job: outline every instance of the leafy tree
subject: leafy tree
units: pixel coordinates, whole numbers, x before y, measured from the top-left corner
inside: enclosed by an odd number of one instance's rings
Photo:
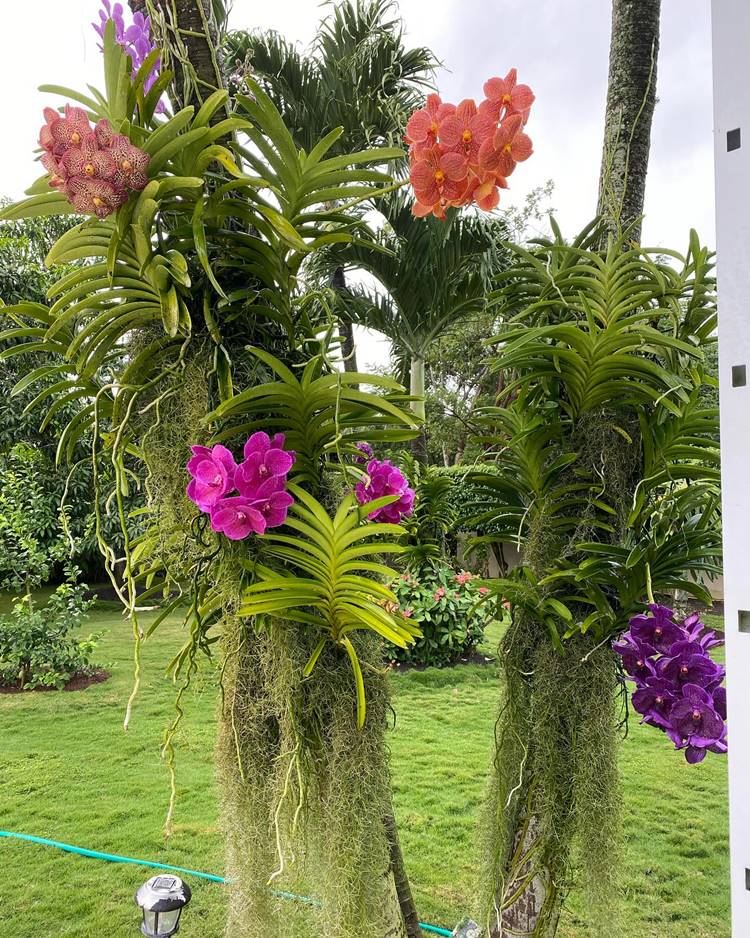
[[[309,152],[317,141],[338,127],[344,131],[330,152],[339,154],[378,145],[400,145],[406,120],[411,112],[420,105],[437,62],[430,50],[423,47],[407,48],[404,42],[403,27],[393,0],[346,0],[335,5],[319,24],[311,49],[303,54],[276,32],[231,31],[226,42],[227,58],[241,68],[244,62],[276,105],[297,145]],[[348,371],[357,372],[356,352],[351,320],[344,315],[341,319],[343,364]],[[331,284],[339,291],[346,286],[342,267],[331,270]]]
[[[497,314],[506,324],[495,338],[494,370],[507,378],[502,404],[484,410],[485,439],[495,445],[494,473],[478,473],[474,480],[485,486],[485,509],[477,520],[496,526],[495,541],[521,543],[523,564],[494,586],[513,606],[513,621],[501,645],[505,684],[497,732],[492,795],[488,809],[489,927],[491,934],[555,935],[562,902],[577,867],[581,867],[592,906],[601,916],[611,901],[617,865],[616,699],[620,686],[612,642],[644,602],[680,590],[711,602],[697,575],[718,572],[720,555],[718,413],[700,400],[706,374],[704,350],[713,347],[716,318],[712,257],[692,232],[686,256],[670,252],[672,266],[616,239],[600,252],[601,231],[591,226],[569,246],[559,235],[528,250],[514,248],[518,259],[495,298]]]
[[[74,560],[86,570],[86,575],[98,580],[105,576],[94,532],[94,514],[91,502],[92,470],[87,440],[76,446],[73,471],[57,462],[58,441],[64,428],[83,406],[80,398],[73,397],[44,411],[38,406],[49,399],[49,391],[60,372],[59,360],[40,349],[18,361],[13,355],[13,347],[19,342],[18,333],[33,325],[33,320],[20,314],[0,336],[0,494],[8,484],[12,489],[20,473],[27,473],[25,486],[29,491],[39,489],[47,522],[37,528],[37,533],[56,560],[46,568],[46,576],[59,575],[61,557],[57,548],[64,539],[59,519],[60,507],[65,502],[69,533],[73,540]],[[14,304],[25,298],[41,303],[45,301],[48,291],[62,274],[74,272],[80,262],[72,261],[53,271],[46,266],[46,258],[56,241],[80,219],[74,216],[52,216],[48,218],[26,218],[0,223],[0,299],[7,304]],[[114,544],[118,543],[117,524],[108,524],[108,534]]]
[[[429,462],[447,466],[461,463],[465,456],[469,461],[482,451],[473,438],[476,428],[476,415],[478,410],[494,403],[497,396],[502,390],[502,378],[492,372],[488,360],[488,350],[485,342],[486,336],[494,333],[496,323],[495,314],[490,310],[452,324],[448,331],[433,343],[425,362],[425,398],[426,423],[429,428],[427,442]]]

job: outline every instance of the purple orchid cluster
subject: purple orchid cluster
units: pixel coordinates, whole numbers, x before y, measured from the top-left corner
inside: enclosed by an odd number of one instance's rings
[[[409,516],[413,511],[415,493],[400,469],[387,460],[382,461],[372,458],[366,464],[366,476],[355,485],[355,495],[360,505],[364,505],[376,499],[391,495],[397,495],[398,499],[369,513],[368,519],[398,524],[403,516]],[[362,445],[366,446],[372,452],[368,444],[358,444],[358,448],[362,451]]]
[[[111,19],[115,25],[115,37],[117,42],[131,58],[134,73],[138,70],[156,47],[151,38],[151,20],[140,12],[134,13],[132,25],[125,26],[123,5],[118,2],[112,3],[108,0],[102,0],[102,8],[99,12],[100,23],[92,23],[93,28],[103,40],[107,22]],[[148,92],[158,77],[160,69],[160,59],[157,59],[144,84],[144,90]],[[164,103],[160,101],[155,110],[160,113],[164,111]]]
[[[230,451],[219,443],[213,447],[191,446],[193,455],[186,465],[192,478],[187,487],[187,495],[202,511],[210,515],[212,530],[225,534],[230,540],[241,540],[253,533],[261,535],[269,528],[280,526],[286,521],[288,509],[294,500],[286,490],[287,476],[295,461],[295,453],[284,449],[285,436],[280,433],[271,438],[261,430],[251,435],[245,443],[243,452],[244,460],[238,465]]]
[[[353,460],[356,464],[365,465],[367,461],[374,458],[374,452],[372,446],[366,442],[362,441],[355,444],[355,449],[359,452],[353,456]]]
[[[722,684],[726,670],[711,659],[710,649],[723,644],[722,640],[702,623],[698,614],[692,614],[679,624],[672,608],[653,603],[648,605],[649,613],[630,618],[628,631],[612,647],[621,656],[624,669],[634,680],[636,688],[632,695],[633,708],[643,716],[643,722],[656,727],[667,734],[678,750],[685,750],[686,760],[692,764],[703,761],[707,752],[727,753],[726,691]]]

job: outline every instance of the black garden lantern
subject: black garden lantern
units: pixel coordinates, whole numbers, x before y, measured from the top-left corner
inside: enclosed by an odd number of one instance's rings
[[[172,875],[158,875],[150,879],[139,888],[135,897],[136,904],[142,909],[143,917],[141,933],[149,938],[169,938],[178,932],[182,910],[191,900],[191,889],[179,877]]]

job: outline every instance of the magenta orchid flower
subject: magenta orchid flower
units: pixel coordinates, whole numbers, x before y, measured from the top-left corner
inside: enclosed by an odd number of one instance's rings
[[[287,476],[294,463],[295,454],[284,448],[285,436],[277,433],[272,439],[263,430],[255,433],[245,442],[243,462],[237,465],[231,452],[219,443],[212,448],[202,446],[192,446],[193,457],[187,462],[187,469],[192,478],[187,488],[188,497],[204,512],[210,514],[212,530],[233,540],[242,540],[251,534],[262,535],[266,529],[283,525],[294,499],[286,490]]]
[[[383,461],[372,459],[367,465],[367,477],[355,485],[355,495],[360,505],[364,505],[376,499],[391,495],[399,496],[396,501],[368,513],[368,519],[398,524],[403,516],[409,516],[413,511],[415,493],[400,469],[387,460]]]
[[[263,535],[268,524],[261,511],[248,500],[240,496],[221,498],[211,510],[211,526],[214,531],[222,533],[232,540],[242,540],[252,533]]]
[[[193,477],[187,488],[188,497],[203,511],[210,511],[224,495],[232,491],[234,487],[237,468],[232,453],[224,446],[218,444],[211,448],[200,446],[191,447],[193,454],[187,465],[187,470]]]

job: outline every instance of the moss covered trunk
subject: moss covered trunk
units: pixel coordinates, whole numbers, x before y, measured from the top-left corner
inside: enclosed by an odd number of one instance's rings
[[[544,638],[521,659],[513,645],[526,642],[516,634],[506,644],[506,694],[516,692],[514,701],[508,697],[498,724],[498,741],[488,823],[494,832],[489,853],[494,891],[488,898],[487,931],[493,938],[551,938],[556,934],[563,902],[572,885],[572,870],[580,871],[593,920],[601,921],[613,898],[613,872],[616,866],[619,796],[617,781],[615,699],[617,685],[614,658],[608,647],[592,652],[583,641],[573,641],[562,655]]]
[[[494,938],[552,938],[556,934],[563,902],[577,877],[587,902],[591,934],[616,934],[613,922],[619,849],[620,792],[617,769],[617,702],[620,690],[615,655],[607,641],[597,646],[588,635],[578,634],[562,642],[550,632],[560,624],[541,620],[531,610],[518,611],[499,648],[505,682],[497,725],[495,759],[487,820],[490,895],[486,896],[487,932]],[[633,495],[642,473],[638,424],[625,416],[602,411],[580,415],[572,429],[571,446],[577,454],[570,481],[589,475],[597,480],[587,508],[581,512],[576,528],[563,537],[549,530],[542,510],[527,540],[524,562],[541,579],[561,556],[579,562],[578,544],[593,537],[594,502],[605,493],[614,513],[606,540],[615,545],[623,539]],[[581,619],[590,611],[588,607],[572,607],[574,618]]]
[[[376,641],[360,637],[357,650],[365,669],[368,710],[364,730],[357,729],[352,671],[346,654],[333,647],[324,652],[316,667],[314,679],[303,681],[302,670],[313,646],[298,625],[269,620],[262,628],[251,628],[246,622],[230,620],[227,625],[224,693],[218,754],[222,796],[222,813],[227,842],[227,876],[232,880],[227,936],[243,938],[317,935],[333,938],[404,938],[406,932],[395,881],[389,840],[383,819],[391,813],[390,786],[385,738],[390,701]],[[314,902],[284,899],[280,893],[313,897]]]
[[[161,37],[160,45],[167,53],[167,60],[162,59],[162,66],[173,71],[175,77],[170,89],[170,95],[176,106],[175,110],[190,104],[197,108],[214,91],[225,86],[222,71],[222,57],[218,39],[218,28],[213,15],[211,0],[129,0],[130,10],[151,16],[156,35]],[[220,110],[214,117],[215,122],[226,115]]]

